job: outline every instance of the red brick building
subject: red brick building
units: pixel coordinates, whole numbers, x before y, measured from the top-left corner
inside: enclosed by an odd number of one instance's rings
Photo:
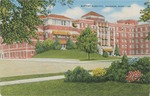
[[[106,22],[105,17],[99,14],[92,11],[84,15],[79,19],[75,20],[65,16],[55,14],[51,14],[47,16],[40,16],[40,18],[44,21],[44,25],[37,26],[38,30],[37,32],[40,41],[44,41],[44,39],[49,38],[53,40],[55,40],[56,35],[58,36],[60,44],[62,45],[63,50],[66,46],[66,42],[70,36],[74,43],[76,40],[77,36],[79,36],[81,31],[85,29],[87,26],[91,27],[96,34],[97,34],[98,40],[98,50],[99,54],[103,54],[104,51],[108,52],[110,55],[114,55],[115,45],[117,44],[119,48],[119,50],[122,56],[125,52],[128,55],[150,55],[150,41],[146,40],[145,39],[145,38],[150,30],[150,24],[141,24],[140,26],[136,20],[121,20],[117,21],[117,23]],[[2,39],[0,36],[0,59],[19,59],[30,58],[35,54],[35,50],[36,40],[33,39],[33,45],[30,45],[26,43],[18,44],[15,43],[10,45],[2,44]],[[44,36],[45,33],[45,38]]]

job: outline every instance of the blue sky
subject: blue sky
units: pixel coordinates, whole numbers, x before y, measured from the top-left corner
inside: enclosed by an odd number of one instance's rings
[[[61,14],[67,16],[71,18],[77,19],[81,17],[83,15],[87,13],[87,12],[94,11],[104,16],[105,16],[106,20],[108,21],[115,22],[116,20],[123,19],[139,19],[140,13],[139,13],[141,9],[145,8],[147,6],[144,6],[144,2],[149,1],[147,0],[74,0],[73,6],[72,4],[70,8],[66,6],[61,6],[61,5],[57,3],[56,6],[51,9],[51,13],[56,14]],[[94,7],[91,7],[92,6]]]

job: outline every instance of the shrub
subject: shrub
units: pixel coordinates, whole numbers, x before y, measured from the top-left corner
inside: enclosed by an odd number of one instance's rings
[[[129,71],[126,77],[126,81],[129,82],[139,82],[140,80],[141,75],[142,77],[142,73],[138,70],[134,70],[136,71]]]
[[[96,69],[92,71],[94,77],[95,76],[104,76],[106,74],[106,70],[101,68],[96,68]]]
[[[66,45],[66,49],[75,49],[75,43],[69,38],[67,41]]]
[[[53,41],[52,40],[48,38],[48,40],[47,38],[44,42],[43,40],[43,44],[42,44],[45,51],[52,49]]]
[[[122,58],[122,63],[126,63],[127,65],[128,61],[128,58],[126,54],[124,54]]]
[[[43,52],[44,52],[44,50],[42,42],[38,41],[36,45],[36,46],[35,50],[37,54]]]
[[[59,42],[58,36],[56,36],[56,38],[53,44],[53,49],[58,50],[62,49],[61,48],[61,46]]]
[[[104,51],[103,53],[103,57],[107,58],[108,57],[108,53]]]
[[[137,61],[138,62],[132,65],[136,70],[138,70],[144,74],[147,74],[150,70],[150,59],[147,57],[145,57],[140,59]]]
[[[87,70],[83,69],[84,68],[77,66],[79,67],[77,67],[72,71],[68,70],[65,74],[65,81],[78,82],[89,82],[91,80],[91,76]]]
[[[140,83],[144,83],[149,84],[150,82],[150,72],[147,73],[142,75],[140,81]]]
[[[112,62],[111,66],[107,69],[107,74],[106,75],[108,80],[115,81],[125,82],[125,80],[126,82],[125,77],[129,69],[128,66],[129,68],[128,64],[125,64],[121,62],[117,61],[118,62]]]

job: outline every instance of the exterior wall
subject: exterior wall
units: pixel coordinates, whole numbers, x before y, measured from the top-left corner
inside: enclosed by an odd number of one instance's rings
[[[93,17],[95,16],[87,16],[80,18],[82,19],[75,20],[69,19],[63,16],[58,16],[57,14],[57,17],[63,17],[61,18],[57,18],[53,17],[55,16],[54,14],[52,19],[50,16],[46,18],[47,17],[41,18],[43,19],[45,24],[42,26],[37,26],[38,32],[37,30],[37,34],[38,36],[40,41],[43,41],[48,38],[52,39],[54,42],[56,35],[57,35],[61,44],[64,49],[67,41],[69,37],[74,41],[72,42],[76,42],[76,39],[78,35],[79,37],[81,31],[83,30],[88,26],[92,28],[94,32],[96,32],[98,39],[98,46],[99,50],[98,51],[101,55],[105,51],[109,52],[110,55],[114,55],[115,45],[117,44],[119,48],[119,50],[122,56],[125,52],[128,55],[150,55],[150,41],[148,41],[144,39],[149,31],[150,31],[150,24],[146,24],[138,25],[138,22],[135,20],[120,20],[115,23],[105,22],[105,18],[96,16],[96,18]],[[30,58],[34,55],[36,54],[35,51],[35,47],[37,40],[33,39],[32,38],[33,44],[33,45],[28,44],[26,43],[18,44],[14,43],[10,45],[2,44],[2,39],[0,36],[0,59],[21,59]],[[65,22],[69,22],[68,24]],[[44,37],[45,34],[45,39]]]

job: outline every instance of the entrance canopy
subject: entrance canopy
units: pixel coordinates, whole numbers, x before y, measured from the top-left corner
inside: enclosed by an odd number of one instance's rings
[[[108,52],[112,52],[114,50],[111,48],[103,48],[103,51]]]

